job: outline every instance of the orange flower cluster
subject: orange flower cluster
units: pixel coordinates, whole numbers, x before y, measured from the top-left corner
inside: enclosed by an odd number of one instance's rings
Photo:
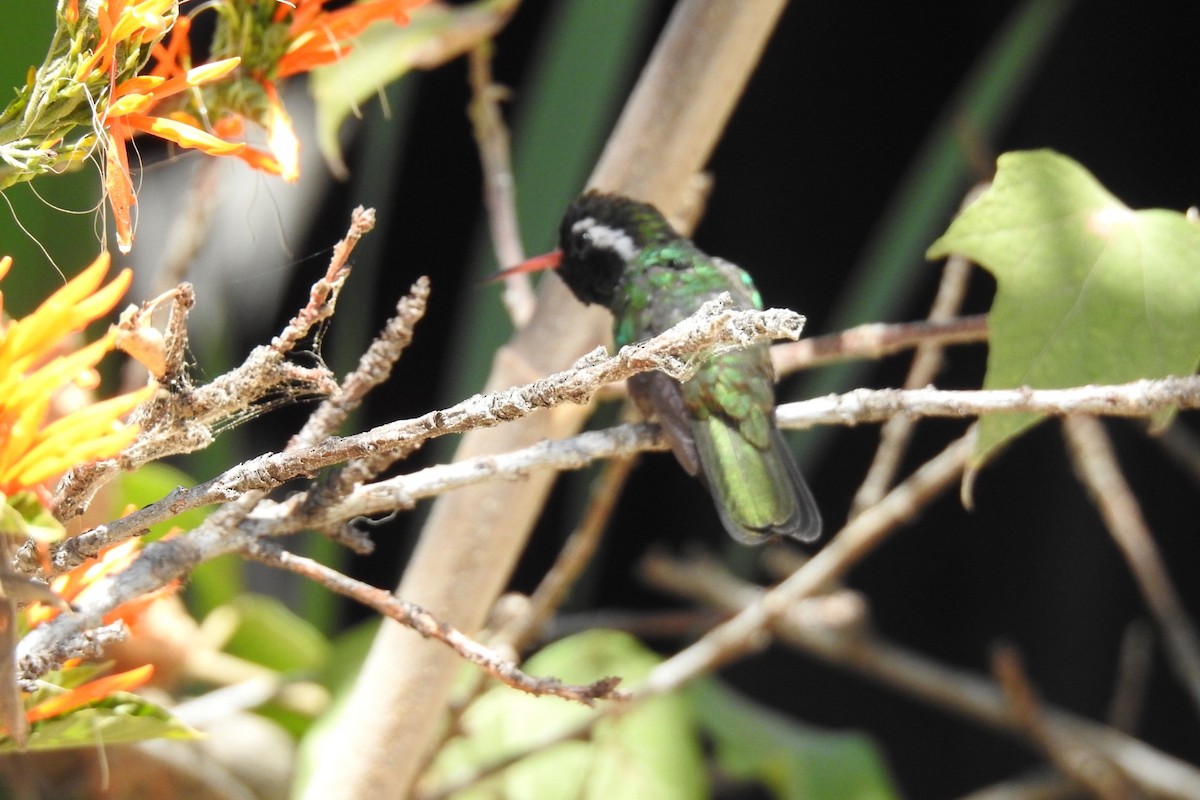
[[[132,207],[135,201],[126,145],[135,132],[149,133],[184,147],[216,156],[236,156],[256,168],[293,182],[299,178],[299,143],[274,81],[336,61],[350,49],[350,40],[375,21],[407,22],[407,11],[429,0],[371,0],[331,11],[324,10],[325,0],[298,0],[294,3],[253,0],[214,0],[201,6],[218,14],[218,28],[213,47],[213,61],[192,68],[189,17],[176,17],[176,0],[99,0],[97,14],[98,40],[89,57],[81,63],[75,77],[81,81],[98,72],[109,72],[112,85],[109,103],[102,116],[105,163],[105,184],[122,253],[132,247]],[[117,82],[117,45],[140,46],[149,41],[154,64],[150,71]],[[251,146],[244,139],[247,119],[266,131],[266,149]],[[188,102],[169,110],[168,98],[205,86],[215,89],[203,97],[192,91]],[[211,120],[211,130],[206,130],[201,118]],[[241,66],[242,76],[232,75]]]
[[[100,555],[53,579],[49,587],[64,601],[74,603],[86,597],[102,579],[123,571],[136,559],[141,550],[141,539],[131,539],[124,542],[105,548]],[[174,593],[179,587],[179,581],[174,581],[161,588],[118,606],[103,616],[103,624],[108,625],[120,620],[129,625],[134,625],[148,606],[160,599]],[[60,609],[41,602],[30,603],[25,612],[25,619],[30,629],[58,616]]]
[[[116,692],[132,691],[147,683],[155,673],[154,664],[147,664],[136,668],[91,680],[30,705],[25,710],[26,721],[30,724],[62,715],[97,702]],[[105,549],[99,556],[54,579],[50,586],[65,602],[79,601],[103,579],[127,568],[140,552],[140,540],[130,540]],[[178,581],[120,606],[104,616],[104,624],[110,624],[119,619],[132,626],[148,606],[178,589]],[[34,602],[24,610],[25,627],[33,629],[60,614],[59,609],[41,602]],[[78,666],[76,659],[64,665],[64,670]],[[6,732],[0,725],[0,736]]]
[[[54,394],[71,384],[95,384],[95,365],[112,348],[115,334],[111,332],[93,343],[70,352],[69,337],[112,310],[128,288],[132,275],[127,268],[106,285],[101,285],[109,268],[109,257],[106,252],[24,318],[7,323],[0,320],[0,493],[10,496],[22,490],[33,489],[80,463],[114,455],[131,442],[137,434],[137,427],[121,424],[118,419],[147,398],[153,387],[125,394],[49,420]],[[11,257],[0,258],[0,279],[9,271]],[[0,292],[0,312],[3,308],[3,296]]]
[[[127,671],[103,677],[90,681],[47,699],[27,709],[25,713],[27,722],[32,723],[62,715],[103,699],[114,693],[133,691],[148,682],[154,673],[154,665],[148,664]]]
[[[51,406],[57,392],[72,384],[95,385],[95,365],[113,346],[115,332],[111,331],[100,340],[72,351],[69,338],[111,311],[127,290],[132,276],[127,268],[106,284],[102,283],[111,263],[106,252],[28,315],[12,322],[3,318],[3,296],[0,292],[0,501],[22,491],[42,492],[42,484],[79,463],[115,455],[138,435],[136,426],[122,424],[119,418],[148,397],[153,386],[70,412],[51,421]],[[149,665],[91,681],[39,702],[25,710],[26,720],[31,723],[75,710],[118,691],[129,691],[145,683],[153,673],[153,666]],[[102,578],[125,568],[137,554],[137,540],[110,549],[99,559],[85,564],[56,579],[51,586],[66,602],[80,597]],[[163,593],[157,593],[115,610],[105,621],[133,618]],[[30,628],[51,619],[59,610],[35,602],[26,609],[25,622]],[[0,258],[0,280],[13,265],[10,257]]]

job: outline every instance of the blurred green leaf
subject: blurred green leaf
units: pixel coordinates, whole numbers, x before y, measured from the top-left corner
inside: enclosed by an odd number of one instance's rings
[[[337,658],[329,660],[321,676],[321,682],[336,694],[349,687],[357,676],[362,663],[370,649],[381,623],[381,619],[370,619],[341,633],[331,641],[331,650],[337,654]]]
[[[691,687],[687,693],[701,726],[715,743],[717,760],[724,771],[737,778],[762,784],[782,800],[882,800],[899,797],[888,775],[885,763],[871,739],[864,734],[829,731],[797,723],[770,709],[747,700],[714,680],[703,680]]]
[[[52,542],[60,540],[65,532],[63,527],[31,492],[21,492],[9,497],[0,492],[0,534],[9,535],[22,539],[32,537],[40,542]]]
[[[332,640],[331,648],[338,656],[329,660],[321,681],[334,693],[333,701],[326,713],[311,726],[301,741],[298,753],[295,782],[292,788],[292,797],[300,798],[307,797],[306,790],[317,765],[328,751],[327,739],[339,731],[338,720],[345,706],[345,702],[378,631],[380,620],[373,619],[354,627]]]
[[[210,613],[230,615],[233,631],[223,649],[231,654],[282,673],[317,672],[324,668],[332,652],[329,642],[309,623],[292,612],[278,600],[262,595],[247,593]]]
[[[310,85],[316,103],[318,145],[333,173],[343,179],[349,174],[340,152],[338,133],[343,122],[363,103],[380,93],[383,87],[414,69],[430,69],[446,63],[487,38],[498,29],[516,3],[511,0],[483,0],[470,5],[457,7],[434,5],[413,10],[407,26],[373,25],[356,38],[354,47],[337,62],[314,71]]]
[[[590,741],[566,741],[541,750],[475,788],[454,795],[458,800],[500,796],[514,800],[554,797],[651,798],[662,800],[705,797],[707,789],[702,755],[686,703],[678,695],[653,699],[598,723]],[[576,726],[596,711],[577,704],[527,695],[499,685],[487,691],[467,712],[462,723],[470,735],[452,740],[438,756],[432,771],[439,780],[452,780]],[[610,675],[621,675],[626,685],[634,685],[658,663],[661,659],[627,634],[598,629],[557,642],[531,658],[524,667],[531,674],[553,676],[574,683],[590,682]]]
[[[984,388],[1057,388],[1088,384],[1106,384],[1194,373],[1200,360],[1200,274],[1200,227],[1178,212],[1162,210],[1133,211],[1119,201],[1076,161],[1048,150],[1002,154],[993,185],[955,220],[947,232],[928,249],[931,259],[957,253],[980,263],[997,278],[997,292],[989,317],[990,350]],[[975,469],[1005,443],[1041,419],[1037,415],[1009,414],[984,417],[973,459]]]
[[[48,750],[70,748],[94,748],[102,744],[106,746],[139,742],[157,738],[190,739],[200,735],[159,706],[131,693],[117,692],[92,705],[61,716],[35,723],[32,727],[26,750]],[[15,752],[15,743],[5,737],[0,737],[0,753]]]

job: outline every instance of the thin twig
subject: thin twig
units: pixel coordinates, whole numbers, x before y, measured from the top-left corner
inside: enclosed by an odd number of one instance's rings
[[[55,570],[69,569],[105,546],[144,532],[148,527],[189,509],[233,499],[252,489],[267,489],[349,458],[408,451],[432,437],[495,424],[522,416],[537,408],[582,401],[606,381],[616,380],[652,365],[618,357],[599,364],[590,364],[525,386],[465,401],[451,408],[383,426],[354,436],[330,439],[315,447],[257,457],[193,488],[176,490],[164,499],[113,522],[58,544],[54,554]],[[960,418],[991,413],[1033,412],[1058,416],[1081,412],[1119,416],[1149,416],[1166,408],[1200,408],[1200,378],[1192,376],[1111,386],[1088,386],[1069,389],[961,391],[934,390],[862,390],[779,406],[776,419],[783,428],[801,428],[824,424],[851,425],[881,421],[898,414]],[[434,467],[423,472],[357,488],[337,505],[329,506],[305,522],[298,516],[274,529],[282,534],[309,525],[329,526],[337,521],[405,508],[420,498],[498,477],[515,478],[537,468],[578,469],[591,460],[662,447],[660,439],[648,429],[624,426],[557,442],[546,442],[503,456],[486,456],[456,465]],[[297,501],[278,507],[268,506],[254,519],[286,516],[296,512]]]
[[[325,275],[312,285],[308,303],[294,316],[281,333],[272,340],[271,346],[282,355],[287,354],[310,333],[315,326],[329,318],[334,313],[337,298],[349,274],[349,257],[363,236],[373,230],[376,221],[374,210],[358,206],[352,211],[350,226],[345,237],[334,246],[332,255]]]
[[[1193,482],[1200,484],[1200,437],[1177,417],[1167,428],[1157,435],[1151,436],[1151,441],[1157,443],[1161,448],[1183,472],[1189,476]]]
[[[491,66],[492,46],[491,41],[484,41],[468,53],[469,76],[472,93],[469,113],[482,165],[484,182],[484,200],[493,245],[498,265],[511,266],[524,261],[525,253],[517,221],[514,180],[511,163],[509,134],[499,107],[499,102],[507,98],[507,91],[493,82]],[[501,299],[515,327],[522,328],[532,316],[536,303],[529,274],[518,274],[507,277]]]
[[[1200,710],[1200,635],[1172,583],[1169,571],[1157,547],[1134,494],[1122,474],[1110,441],[1101,423],[1091,417],[1071,416],[1063,420],[1063,428],[1075,470],[1098,509],[1110,533],[1121,550],[1164,637],[1170,664],[1196,707]]]
[[[297,446],[311,446],[334,434],[351,412],[359,406],[369,392],[389,378],[393,368],[412,341],[415,327],[425,314],[430,289],[429,278],[422,276],[411,287],[409,293],[398,301],[396,311],[360,359],[356,369],[344,378],[338,395],[326,400],[309,419],[304,428],[292,442]],[[309,515],[341,498],[357,484],[363,483],[386,469],[393,461],[393,457],[382,455],[351,461],[328,476],[323,484],[309,493],[301,513]]]
[[[1116,729],[1131,733],[1135,731],[1143,708],[1154,662],[1154,647],[1155,639],[1151,626],[1144,620],[1138,619],[1126,626],[1119,651],[1116,680],[1108,714],[1109,724]]]
[[[922,321],[899,323],[868,323],[836,333],[802,339],[796,342],[774,345],[771,354],[776,373],[782,377],[804,369],[855,359],[876,360],[927,343],[942,346],[985,342],[987,338],[987,317],[983,314],[941,321]]]
[[[453,649],[464,659],[477,665],[501,682],[515,689],[536,695],[554,696],[591,706],[597,700],[625,700],[628,696],[616,688],[620,678],[605,678],[588,685],[566,684],[554,678],[540,678],[527,675],[494,651],[435,618],[419,606],[402,601],[389,592],[352,579],[320,563],[284,550],[273,543],[260,540],[249,540],[242,552],[254,560],[304,576],[339,594],[350,598],[414,630],[426,638],[438,640]]]
[[[1054,730],[1047,722],[1036,694],[1025,673],[1019,656],[1014,647],[1002,644],[995,649],[992,660],[993,671],[1009,705],[1010,711],[1016,723],[1058,769],[1102,800],[1130,800],[1140,795],[1119,768],[1101,754],[1077,741]]]
[[[901,461],[915,429],[916,420],[907,416],[895,416],[881,426],[879,445],[865,477],[852,500],[850,514],[854,515],[878,501],[893,482]],[[951,321],[959,313],[967,289],[971,268],[970,262],[962,256],[952,255],[946,262],[935,298],[927,318],[932,323]],[[944,344],[936,340],[928,339],[918,344],[903,389],[915,389],[929,385],[939,372],[943,363]],[[986,187],[978,186],[965,197],[961,207],[969,205]]]
[[[776,616],[771,629],[781,641],[835,665],[851,669],[919,699],[1004,731],[1024,734],[1011,713],[1011,706],[994,682],[959,669],[953,669],[887,641],[869,631],[858,613],[811,613],[812,606],[800,602],[796,612]],[[1041,706],[1042,723],[1057,736],[1078,743],[1100,754],[1155,797],[1200,799],[1200,769],[1114,729],[1050,706]],[[693,564],[666,559],[650,573],[660,578],[668,569],[680,571],[668,583],[655,583],[699,602],[713,603],[718,610],[738,614],[762,602],[770,591],[732,578],[723,566],[711,560]],[[846,617],[852,621],[847,635]]]

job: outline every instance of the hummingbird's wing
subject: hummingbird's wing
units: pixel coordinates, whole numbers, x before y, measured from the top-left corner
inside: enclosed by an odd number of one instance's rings
[[[629,379],[629,391],[645,414],[656,417],[679,462],[688,472],[702,479],[712,494],[725,528],[738,541],[753,545],[781,535],[811,542],[820,535],[821,521],[817,507],[774,421],[774,377],[767,344],[717,354],[707,360],[690,380],[682,384],[661,373],[643,373]],[[613,335],[618,346],[659,333],[679,322],[706,301],[728,291],[737,307],[761,309],[761,301],[748,274],[730,262],[706,256],[685,239],[670,247],[660,247],[646,257],[624,288],[629,305],[614,309],[617,322]]]
[[[725,527],[736,540],[749,544],[758,544],[774,536],[785,536],[808,542],[820,535],[821,519],[817,506],[774,420],[773,377],[767,347],[761,346],[716,356],[705,364],[693,379],[681,387],[685,407],[689,410],[693,446]]]
[[[644,416],[655,419],[659,424],[677,460],[689,474],[703,478],[699,456],[697,452],[691,426],[690,414],[685,403],[680,383],[664,373],[658,372],[644,372],[630,377],[626,382],[631,396]]]

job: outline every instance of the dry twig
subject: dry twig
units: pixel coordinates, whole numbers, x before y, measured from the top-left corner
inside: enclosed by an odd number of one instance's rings
[[[1063,427],[1075,470],[1098,509],[1110,533],[1121,550],[1164,637],[1170,664],[1196,707],[1200,710],[1200,635],[1175,589],[1165,562],[1160,554],[1134,494],[1122,474],[1110,441],[1101,423],[1092,417],[1070,416],[1063,420]]]
[[[389,592],[359,582],[317,562],[288,552],[269,542],[253,538],[241,552],[258,561],[302,575],[337,593],[350,598],[414,630],[426,638],[435,639],[447,645],[461,656],[512,688],[532,694],[554,696],[591,706],[596,700],[625,700],[627,696],[616,688],[620,678],[605,678],[588,685],[565,684],[554,678],[540,678],[527,675],[497,653],[435,618],[425,610],[414,604],[402,601]]]

